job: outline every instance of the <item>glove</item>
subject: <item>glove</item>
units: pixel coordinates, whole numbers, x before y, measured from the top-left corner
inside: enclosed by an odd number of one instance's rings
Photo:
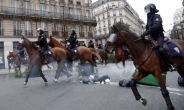
[[[36,41],[32,41],[33,44],[37,44],[37,42]]]
[[[148,31],[146,31],[141,35],[141,39],[145,39],[145,36],[148,35]]]

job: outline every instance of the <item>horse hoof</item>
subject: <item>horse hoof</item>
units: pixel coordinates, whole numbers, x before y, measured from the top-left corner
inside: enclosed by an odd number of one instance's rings
[[[78,76],[80,77],[77,79],[82,80],[82,76]]]
[[[47,84],[49,83],[45,82],[45,86],[49,85]]]
[[[24,81],[24,86],[27,85],[26,81],[25,83]]]
[[[139,99],[139,100],[145,107],[147,104],[147,100],[144,98]]]
[[[52,80],[56,83],[59,81],[56,79]]]

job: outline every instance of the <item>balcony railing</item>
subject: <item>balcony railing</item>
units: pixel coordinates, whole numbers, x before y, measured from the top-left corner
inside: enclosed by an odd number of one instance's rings
[[[33,36],[33,31],[31,30],[25,30],[25,36]]]
[[[84,5],[85,7],[89,7],[89,3],[85,3]]]
[[[79,37],[85,37],[84,34],[84,32],[79,32]]]
[[[28,9],[18,8],[10,7],[6,7],[0,6],[0,16],[1,14],[6,15],[13,15],[22,16],[37,17],[47,18],[50,19],[50,18],[53,19],[59,19],[66,20],[64,19],[71,20],[78,20],[84,22],[82,21],[87,22],[96,22],[95,17],[86,16],[80,15],[78,15],[63,13],[52,12],[39,10]]]
[[[4,34],[4,29],[0,29],[0,36],[3,36]]]
[[[14,30],[14,36],[21,36],[22,34],[22,30]]]
[[[65,0],[59,0],[60,3],[65,3]]]
[[[69,4],[73,4],[73,0],[68,0],[68,2]]]

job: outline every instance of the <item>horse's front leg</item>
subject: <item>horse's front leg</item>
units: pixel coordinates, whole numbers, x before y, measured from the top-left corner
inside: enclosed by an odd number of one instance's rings
[[[138,91],[136,86],[137,82],[138,81],[148,75],[138,71],[138,74],[132,79],[131,80],[129,83],[130,86],[135,97],[135,99],[141,101],[141,102],[145,107],[147,103],[146,99],[142,98]]]
[[[166,90],[165,82],[162,76],[162,73],[158,71],[153,74],[157,80],[161,88],[160,90],[161,90],[162,95],[165,99],[168,110],[175,110],[175,109],[170,99],[169,93],[167,89]]]
[[[40,74],[40,75],[44,81],[45,82],[45,86],[49,85],[48,84],[48,82],[43,73],[41,67],[41,63],[38,67],[37,65],[38,70]]]
[[[31,70],[32,72],[33,65],[29,65],[28,67],[28,71],[26,75],[26,78],[24,82],[24,85],[28,85],[27,84],[30,74]]]

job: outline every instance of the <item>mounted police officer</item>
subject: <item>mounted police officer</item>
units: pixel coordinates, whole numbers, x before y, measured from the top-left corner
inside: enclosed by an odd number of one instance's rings
[[[94,44],[92,40],[90,38],[90,41],[88,43],[88,48],[94,48]]]
[[[44,63],[48,63],[48,61],[46,55],[44,53],[48,48],[47,42],[46,38],[47,38],[46,34],[45,34],[43,29],[39,28],[37,30],[38,34],[39,32],[38,41],[33,41],[34,44],[39,45],[39,46],[41,49],[41,55],[44,60]]]
[[[74,28],[71,29],[71,34],[68,40],[65,41],[70,43],[67,49],[71,52],[69,53],[72,53],[72,48],[76,47],[75,46],[75,44],[77,40],[77,36],[76,32]]]
[[[166,49],[163,48],[164,40],[163,28],[162,23],[162,19],[159,14],[155,14],[160,10],[157,10],[155,5],[151,3],[149,4],[147,4],[144,9],[147,14],[147,21],[146,30],[141,36],[142,39],[144,39],[146,35],[150,35],[152,39],[153,38],[156,42],[157,41],[159,45],[159,49],[158,49],[160,54],[161,54],[170,65],[170,70],[172,71],[176,71],[177,69],[176,70],[176,65],[172,60],[171,56],[167,53]]]
[[[102,44],[98,44],[97,48],[98,46],[98,49],[103,49],[103,45]]]

